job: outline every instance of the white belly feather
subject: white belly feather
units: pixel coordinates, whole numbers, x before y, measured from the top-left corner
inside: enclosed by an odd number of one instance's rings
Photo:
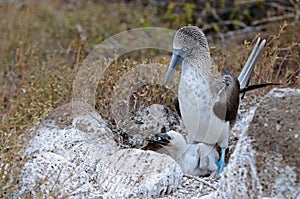
[[[228,143],[229,129],[230,131],[229,122],[220,119],[214,114],[213,110],[213,106],[215,103],[211,93],[208,82],[204,79],[200,77],[200,75],[195,73],[195,71],[186,69],[181,77],[179,88],[178,96],[181,113],[184,124],[188,132],[188,142],[191,143],[195,141],[208,144],[214,144],[218,143],[222,147],[227,147]]]

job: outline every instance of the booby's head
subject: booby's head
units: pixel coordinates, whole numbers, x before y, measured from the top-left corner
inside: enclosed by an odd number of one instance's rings
[[[160,139],[154,140],[149,140],[150,142],[155,143],[161,144],[165,149],[167,149],[170,154],[173,158],[177,158],[177,156],[182,155],[188,147],[185,139],[182,134],[179,133],[175,131],[172,130],[166,133],[158,133],[154,134]]]
[[[209,52],[209,48],[207,40],[204,33],[203,33],[201,29],[196,26],[187,26],[180,28],[176,33],[173,40],[173,49],[171,62],[163,83],[165,86],[171,77],[176,69],[182,62],[185,59],[200,59],[202,58],[198,56],[208,56],[208,61],[210,61]]]

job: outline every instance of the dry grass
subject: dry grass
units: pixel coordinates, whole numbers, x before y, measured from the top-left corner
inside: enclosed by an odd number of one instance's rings
[[[251,41],[244,41],[244,46],[237,46],[233,43],[227,43],[223,49],[212,49],[212,57],[214,57],[215,64],[219,66],[219,68],[224,68],[236,75],[238,75],[242,69],[258,37],[267,39],[265,50],[262,54],[251,78],[250,84],[271,83],[271,82],[283,84],[279,87],[289,87],[300,88],[300,55],[299,57],[300,49],[300,37],[296,32],[300,30],[298,26],[289,26],[285,20],[281,24],[277,24],[265,33],[262,35],[258,35]],[[261,96],[267,92],[273,87],[267,87],[258,90],[252,91]]]
[[[84,1],[67,4],[60,1],[37,2],[33,1],[17,2],[13,3],[0,3],[1,19],[0,28],[1,32],[0,47],[0,69],[1,73],[0,80],[0,110],[1,114],[0,133],[0,151],[1,155],[0,176],[1,198],[17,188],[18,184],[19,170],[15,169],[22,164],[19,158],[19,152],[27,138],[18,137],[36,121],[42,118],[55,108],[70,100],[72,89],[72,83],[80,63],[94,45],[99,43],[109,36],[134,27],[142,27],[152,22],[152,10],[146,14],[139,9],[133,10],[131,4],[122,3],[108,5],[114,12],[107,9],[106,5],[88,3]],[[82,25],[86,32],[87,39],[83,42],[76,28],[77,23]],[[136,18],[140,19],[137,23]]]
[[[49,113],[54,108],[69,101],[72,91],[72,83],[81,62],[91,49],[106,38],[120,32],[134,27],[157,26],[167,26],[164,21],[157,16],[155,7],[149,8],[146,13],[143,7],[135,4],[115,3],[105,4],[80,1],[72,4],[57,0],[41,2],[33,1],[7,3],[0,3],[0,15],[2,19],[0,25],[0,74],[0,151],[1,155],[0,174],[0,198],[4,197],[18,187],[20,172],[18,168],[22,163],[19,158],[19,152],[27,136],[22,136],[28,127]],[[299,57],[300,47],[299,25],[290,26],[284,31],[285,24],[280,28],[276,25],[265,32],[274,32],[269,36],[267,47],[252,78],[252,83],[279,82],[285,86],[300,87],[299,72],[300,61]],[[169,58],[166,54],[165,59],[152,58],[161,52],[145,51],[141,59],[137,59],[137,54],[127,55],[130,59],[120,59],[110,67],[105,76],[99,83],[99,88],[97,94],[97,107],[100,113],[111,122],[113,122],[110,114],[111,98],[115,84],[124,73],[134,67],[137,63],[158,62],[167,65]],[[230,49],[216,49],[212,51],[213,56],[217,58],[215,63],[237,75],[245,61],[247,56],[251,49],[249,42],[241,48],[233,44]],[[172,100],[175,95],[157,85],[147,85],[133,93],[137,100],[137,108],[156,103],[161,103],[172,107]],[[82,25],[86,35],[86,39],[82,38],[76,28],[77,23]],[[264,94],[267,90],[259,90],[259,94]],[[176,26],[182,26],[187,24],[176,24]]]

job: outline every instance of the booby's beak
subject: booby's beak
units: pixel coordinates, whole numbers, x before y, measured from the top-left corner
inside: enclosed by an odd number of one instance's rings
[[[170,139],[169,135],[166,133],[156,133],[155,135],[158,139],[156,140],[152,139],[148,139],[149,142],[154,143],[160,144],[165,146],[169,144],[170,143],[169,139]]]
[[[168,70],[164,79],[163,84],[165,86],[174,73],[176,69],[182,62],[184,58],[180,49],[174,49],[172,55],[171,63],[170,64]]]

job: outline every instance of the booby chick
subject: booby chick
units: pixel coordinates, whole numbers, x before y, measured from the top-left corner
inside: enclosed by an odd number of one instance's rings
[[[181,166],[183,173],[196,176],[202,176],[207,175],[217,170],[217,167],[215,163],[219,157],[218,152],[211,146],[202,143],[192,144],[187,144],[185,139],[182,134],[172,130],[166,133],[158,133],[155,135],[161,139],[159,140],[148,140],[153,143],[158,143],[164,147],[167,151],[170,156]]]
[[[243,69],[238,79],[232,75],[226,74],[221,77],[214,71],[207,40],[201,29],[195,26],[187,26],[179,29],[174,36],[173,45],[173,52],[170,65],[164,80],[165,86],[176,69],[181,63],[182,69],[178,92],[178,98],[180,110],[183,122],[187,130],[188,136],[188,143],[204,143],[213,146],[217,143],[221,148],[221,156],[218,164],[218,174],[221,173],[224,167],[225,151],[228,145],[229,132],[235,121],[239,105],[240,98],[245,94],[239,92],[244,88],[246,88],[249,82],[251,74],[257,62],[258,58],[261,53],[266,41],[264,39],[261,43],[259,38]]]

